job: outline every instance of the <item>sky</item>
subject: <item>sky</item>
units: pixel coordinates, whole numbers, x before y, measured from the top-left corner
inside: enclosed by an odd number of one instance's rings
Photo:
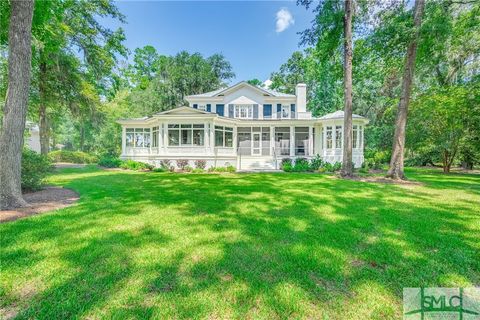
[[[108,20],[104,21],[110,28],[121,27],[126,31],[126,45],[133,54],[135,48],[150,45],[154,46],[160,54],[173,55],[183,50],[200,53],[206,57],[216,53],[222,53],[231,64],[236,75],[231,83],[256,78],[264,81],[286,61],[294,51],[305,49],[299,46],[300,37],[298,33],[309,27],[314,15],[303,7],[298,7],[295,2],[277,1],[167,1],[130,1],[118,1],[117,6],[126,17],[127,23],[123,25],[115,21]]]

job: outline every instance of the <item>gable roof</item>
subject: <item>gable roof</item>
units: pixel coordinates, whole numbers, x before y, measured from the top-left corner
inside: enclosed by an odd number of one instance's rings
[[[204,98],[213,97],[217,96],[226,92],[233,91],[238,88],[245,86],[249,87],[264,94],[275,97],[290,97],[294,98],[296,95],[282,93],[277,91],[253,85],[245,81],[242,81],[230,87],[219,89],[205,93],[194,95],[190,95],[186,98]]]
[[[339,110],[334,112],[333,112],[318,118],[319,119],[323,120],[336,119],[344,118],[344,112],[343,110]],[[364,117],[356,114],[352,114],[352,118],[357,119],[367,119]]]
[[[182,106],[176,108],[167,110],[162,112],[157,113],[154,115],[163,115],[173,113],[178,113],[182,111],[186,111],[189,113],[209,114],[212,114],[212,112],[205,111],[201,110],[186,106]]]

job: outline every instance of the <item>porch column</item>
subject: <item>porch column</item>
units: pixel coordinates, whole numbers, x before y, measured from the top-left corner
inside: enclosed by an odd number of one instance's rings
[[[274,153],[273,151],[275,147],[275,145],[274,126],[270,126],[270,154],[272,157]],[[275,152],[276,154],[276,151]]]
[[[238,153],[238,146],[237,131],[237,127],[235,124],[233,127],[233,145],[232,143],[234,150],[234,154],[237,155]]]
[[[295,128],[294,126],[290,126],[290,155],[292,158],[295,154]]]
[[[327,139],[327,127],[324,125],[322,125],[323,139],[322,144],[323,142],[322,151],[322,153],[325,161],[326,157]]]
[[[125,126],[122,126],[122,155],[126,155],[126,130]]]
[[[313,126],[310,125],[309,128],[309,137],[308,144],[308,156],[313,156]]]
[[[168,123],[163,123],[162,126],[163,142],[164,142],[163,146],[164,154],[167,154],[168,138]]]
[[[209,127],[210,127],[209,133],[210,145],[210,153],[213,155],[215,152],[214,136],[215,134],[215,124],[216,123],[212,122]]]

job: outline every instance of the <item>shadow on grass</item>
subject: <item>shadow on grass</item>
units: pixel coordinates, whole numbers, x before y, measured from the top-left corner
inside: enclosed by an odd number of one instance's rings
[[[426,187],[404,188],[400,186],[372,184],[307,174],[196,175],[116,172],[68,169],[55,181],[77,190],[82,195],[78,206],[61,211],[0,226],[2,271],[29,282],[29,271],[53,265],[54,270],[41,276],[47,287],[22,303],[23,297],[7,286],[0,293],[10,305],[20,304],[18,318],[75,318],[79,317],[136,318],[200,318],[204,317],[237,318],[343,317],[398,318],[401,314],[402,287],[471,285],[480,283],[478,215],[475,211],[475,200],[457,199],[453,211],[451,203],[431,194],[430,189],[456,189],[477,179],[473,177],[455,177],[459,182],[418,172],[414,178],[426,183]],[[370,298],[378,302],[361,302]],[[11,284],[9,278],[1,283]]]

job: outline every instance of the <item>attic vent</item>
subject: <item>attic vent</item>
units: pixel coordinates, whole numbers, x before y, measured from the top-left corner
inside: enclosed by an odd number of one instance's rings
[[[224,96],[224,94],[220,94],[217,96]]]
[[[268,94],[263,94],[263,96],[271,96]]]

